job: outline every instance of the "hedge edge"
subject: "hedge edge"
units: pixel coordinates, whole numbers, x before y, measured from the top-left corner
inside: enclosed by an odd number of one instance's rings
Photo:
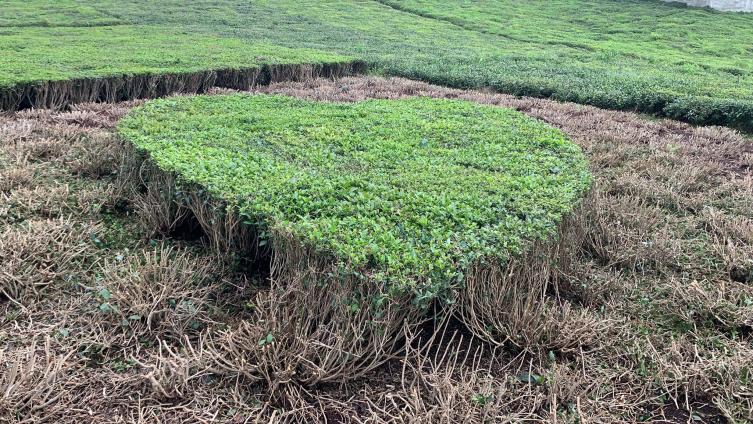
[[[142,221],[162,227],[157,230],[167,235],[185,220],[194,218],[208,239],[209,245],[217,255],[242,255],[253,258],[268,257],[270,261],[270,277],[274,286],[290,284],[309,286],[309,290],[320,287],[332,291],[333,298],[349,295],[342,290],[348,287],[360,287],[361,300],[367,307],[375,296],[388,296],[379,282],[370,280],[366,269],[344,275],[338,270],[333,260],[289,235],[266,229],[266,239],[271,242],[261,247],[257,231],[243,216],[223,202],[208,196],[202,187],[181,182],[180,177],[159,168],[144,151],[138,151],[132,144],[131,179],[141,181],[143,194],[156,200],[148,207],[139,209]],[[445,313],[454,313],[474,335],[497,345],[508,344],[523,347],[546,334],[536,334],[547,319],[542,312],[547,302],[558,299],[561,292],[570,291],[567,282],[560,281],[562,275],[567,273],[584,237],[584,216],[590,202],[587,194],[560,223],[557,235],[546,240],[533,242],[525,252],[502,263],[479,264],[467,270],[465,277],[441,296]],[[418,302],[414,293],[406,293],[400,298],[385,298],[385,305],[398,306],[403,312],[393,317],[407,324],[415,323],[424,316],[428,303]],[[401,326],[385,323],[394,332],[393,337],[402,338]]]
[[[94,78],[84,78],[56,81],[38,81],[7,87],[0,87],[0,110],[13,111],[30,107],[41,109],[60,109],[74,103],[101,102],[112,103],[125,100],[163,97],[173,94],[198,94],[203,93],[214,87],[226,88],[245,91],[257,86],[286,81],[302,81],[320,78],[337,78],[364,73],[366,66],[365,62],[358,60],[345,62],[298,64],[266,64],[249,68],[211,70],[183,73],[151,73]]]

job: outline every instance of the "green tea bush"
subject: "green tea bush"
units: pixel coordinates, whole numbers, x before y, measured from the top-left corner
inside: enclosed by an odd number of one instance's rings
[[[672,102],[668,102],[662,111],[663,115],[673,119],[681,120],[700,125],[718,125],[736,128],[749,133],[753,132],[753,103],[735,100],[724,100],[700,97],[679,98]]]
[[[14,0],[0,6],[0,108],[9,109],[26,106],[47,107],[78,101],[113,100],[107,91],[85,96],[77,93],[77,85],[91,88],[92,80],[127,75],[158,75],[163,84],[171,74],[182,80],[188,72],[203,81],[207,76],[200,73],[224,69],[254,69],[276,63],[323,64],[356,59],[368,65],[371,72],[411,78],[458,88],[488,88],[510,94],[576,102],[609,109],[634,110],[694,123],[724,125],[753,132],[753,121],[748,111],[753,103],[753,14],[719,12],[708,8],[682,8],[657,0],[552,0],[544,2],[524,2],[509,0],[367,0],[280,0],[272,1],[213,0],[204,2],[121,0],[32,0],[24,3]],[[39,83],[73,79],[74,85],[53,89],[75,95],[49,100],[48,87],[36,88]],[[141,97],[161,96],[175,87],[148,91]],[[178,91],[191,92],[196,83],[188,81],[183,89],[178,83]],[[121,90],[124,98],[145,90]],[[148,82],[136,81],[136,87],[150,87]]]
[[[127,22],[112,16],[105,12],[99,11],[90,6],[83,6],[72,0],[3,0],[0,10],[0,27],[49,27],[76,26],[85,27],[127,24]]]
[[[502,269],[513,257],[523,255],[531,245],[555,237],[560,223],[586,191],[591,180],[583,154],[559,131],[513,110],[466,102],[420,98],[393,101],[371,100],[354,104],[334,104],[276,96],[199,96],[158,100],[136,108],[120,123],[119,132],[147,154],[163,171],[177,175],[182,194],[199,191],[223,202],[259,234],[258,244],[274,247],[273,260],[286,261],[280,269],[314,257],[320,278],[337,280],[338,276],[381,282],[391,294],[412,294],[417,302],[431,299],[462,283],[465,271],[480,264]]]
[[[56,108],[71,103],[157,97],[177,92],[194,93],[216,86],[245,90],[254,85],[272,81],[348,75],[361,66],[354,58],[312,49],[287,47],[204,34],[194,34],[189,31],[162,27],[118,25],[87,28],[72,27],[50,28],[16,28],[0,32],[0,109],[15,109],[19,107]]]

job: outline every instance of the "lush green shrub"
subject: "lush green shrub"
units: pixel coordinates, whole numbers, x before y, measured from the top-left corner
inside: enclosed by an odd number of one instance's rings
[[[203,188],[211,196],[222,200],[270,238],[259,243],[300,242],[330,262],[329,272],[354,272],[366,279],[383,281],[398,292],[412,291],[428,299],[461,280],[465,269],[482,262],[502,266],[514,255],[522,253],[533,242],[554,236],[561,221],[587,189],[590,179],[584,155],[560,131],[512,110],[467,102],[418,98],[394,101],[372,100],[355,104],[333,104],[283,97],[236,95],[232,96],[201,96],[157,100],[133,110],[121,123],[118,131],[146,152],[165,171],[176,173],[182,183]]]
[[[345,62],[351,58],[312,49],[283,47],[267,44],[201,34],[193,34],[189,31],[158,27],[122,26],[79,28],[15,28],[9,31],[0,31],[0,87],[36,82],[109,77],[127,74],[134,75],[150,73],[177,74],[210,70],[228,69],[257,68],[264,64],[296,64]]]
[[[208,2],[120,0],[32,0],[28,2],[13,0],[0,7],[0,85],[8,86],[7,80],[21,84],[64,79],[98,78],[128,74],[182,74],[223,68],[253,68],[263,63],[293,62],[298,64],[339,62],[342,57],[356,58],[369,64],[373,72],[401,76],[461,88],[489,87],[501,92],[589,104],[604,108],[640,111],[687,121],[746,129],[753,127],[748,111],[753,103],[753,53],[749,45],[753,35],[753,14],[724,13],[705,8],[678,8],[658,0],[558,0],[525,2],[509,0],[389,0],[367,1],[341,0],[281,0],[269,1],[213,0]],[[46,99],[47,89],[30,94],[0,89],[0,108],[56,105]],[[70,28],[70,26],[117,25],[109,28]],[[81,95],[62,99],[63,103],[85,98]],[[75,87],[65,87],[56,90],[75,91]],[[93,96],[108,101],[110,96]]]
[[[177,92],[195,92],[216,85],[239,89],[248,89],[253,82],[259,83],[271,77],[263,73],[271,68],[290,68],[290,74],[277,79],[293,79],[297,74],[295,68],[314,68],[325,69],[324,76],[330,76],[332,68],[343,69],[353,65],[354,58],[312,49],[283,47],[257,42],[252,43],[234,38],[224,38],[209,34],[195,34],[190,31],[163,27],[118,25],[88,28],[72,27],[48,28],[23,27],[0,31],[0,109],[13,109],[20,106],[49,107],[61,106],[67,103],[103,100],[112,101],[136,97],[154,97]]]
[[[84,27],[117,25],[129,23],[89,6],[83,6],[72,0],[3,0],[0,10],[0,28],[5,27],[48,27],[79,26]]]
[[[690,97],[677,99],[667,103],[661,113],[669,118],[681,120],[700,125],[720,125],[739,129],[748,132],[753,132],[753,105],[749,102],[699,97]]]

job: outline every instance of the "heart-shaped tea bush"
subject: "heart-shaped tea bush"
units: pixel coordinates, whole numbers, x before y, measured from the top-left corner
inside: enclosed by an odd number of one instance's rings
[[[276,258],[288,257],[286,266],[296,267],[289,250],[302,251],[318,264],[308,278],[336,279],[340,275],[354,275],[366,282],[378,281],[391,293],[411,294],[418,300],[429,300],[462,283],[467,270],[480,264],[503,266],[513,256],[521,254],[532,244],[555,236],[559,224],[588,189],[590,177],[584,155],[560,131],[513,110],[460,101],[417,98],[398,100],[371,100],[353,104],[336,104],[278,96],[233,95],[184,97],[157,100],[134,109],[119,125],[119,132],[148,154],[161,170],[175,176],[180,185],[200,188],[207,197],[222,201],[261,237],[256,243],[271,247]]]

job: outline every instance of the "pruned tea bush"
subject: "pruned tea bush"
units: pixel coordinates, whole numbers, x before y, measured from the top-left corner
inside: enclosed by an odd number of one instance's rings
[[[100,101],[112,102],[138,98],[152,98],[177,93],[201,93],[214,86],[245,90],[255,85],[278,81],[344,76],[359,70],[362,64],[352,58],[315,49],[294,48],[202,34],[189,34],[185,31],[162,27],[118,25],[106,27],[18,28],[0,33],[0,109],[13,110],[26,107],[59,109],[70,104]]]
[[[317,102],[278,96],[226,96],[173,98],[151,102],[132,111],[120,124],[120,133],[149,155],[163,171],[177,175],[177,202],[197,210],[195,192],[225,203],[229,212],[238,214],[256,233],[257,244],[273,246],[273,277],[295,278],[314,283],[358,280],[365,284],[377,281],[385,287],[386,295],[411,294],[417,304],[448,294],[450,289],[463,283],[467,270],[483,267],[503,268],[514,257],[524,255],[532,244],[556,236],[558,225],[588,188],[590,177],[583,154],[560,131],[512,110],[459,101],[419,98],[394,101],[374,100],[349,105]]]

